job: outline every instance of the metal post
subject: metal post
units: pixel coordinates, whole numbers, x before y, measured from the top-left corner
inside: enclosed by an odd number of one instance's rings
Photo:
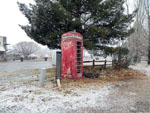
[[[57,52],[56,55],[56,79],[60,79],[61,81],[61,52]]]
[[[61,52],[56,52],[56,81],[58,88],[61,88],[61,82],[60,84],[61,78]]]
[[[39,84],[41,85],[39,86],[44,86],[45,81],[46,69],[44,68],[41,69]]]

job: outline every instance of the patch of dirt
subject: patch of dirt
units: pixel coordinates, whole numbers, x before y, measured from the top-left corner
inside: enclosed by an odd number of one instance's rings
[[[100,79],[108,81],[117,81],[120,80],[118,81],[122,80],[126,80],[139,78],[143,76],[145,76],[147,75],[143,73],[136,70],[130,69],[123,69],[116,71],[109,74],[103,75],[105,76],[100,77]]]
[[[123,81],[133,79],[137,79],[141,77],[146,76],[146,75],[138,71],[131,69],[120,69],[122,70],[117,70],[114,72],[108,73],[110,74],[101,75],[100,77],[91,79],[92,78],[86,78],[84,77],[80,80],[73,80],[63,79],[61,83],[62,83],[63,88],[72,88],[70,87],[74,88],[72,87],[80,88],[84,88],[90,86],[102,86],[105,84],[103,83],[108,83],[118,81]],[[107,69],[108,70],[102,70],[98,72],[104,71],[102,72],[106,71],[105,72],[109,70]]]

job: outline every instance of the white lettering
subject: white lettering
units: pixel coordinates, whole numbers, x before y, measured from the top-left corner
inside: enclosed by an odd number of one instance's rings
[[[61,37],[64,38],[75,38],[82,39],[82,37],[75,35],[68,35],[66,36]]]

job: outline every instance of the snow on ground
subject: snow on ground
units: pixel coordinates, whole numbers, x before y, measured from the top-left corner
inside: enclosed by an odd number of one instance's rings
[[[136,106],[137,103],[148,103],[150,102],[146,99],[149,98],[149,91],[148,86],[150,82],[147,78],[143,80],[139,80],[135,79],[130,81],[122,81],[114,83],[109,83],[101,84],[103,83],[90,84],[87,86],[80,87],[75,86],[71,86],[63,89],[61,91],[57,89],[52,81],[47,80],[44,87],[39,87],[39,76],[34,74],[24,74],[10,75],[12,74],[5,76],[0,76],[0,113],[75,113],[100,113],[98,112],[107,113],[111,112],[116,113],[129,113],[137,109]],[[135,65],[129,67],[143,72],[149,75],[150,73],[150,66],[142,65]],[[144,88],[147,87],[147,89]]]
[[[111,87],[109,86],[101,87],[91,87],[84,89],[85,88],[81,89],[76,88],[73,90],[70,89],[59,91],[53,86],[53,83],[49,83],[49,84],[42,88],[38,86],[38,76],[32,75],[20,75],[16,76],[15,75],[11,76],[7,76],[10,78],[5,77],[1,77],[0,80],[1,81],[0,86],[0,113],[51,113],[62,113],[62,111],[68,112],[71,110],[75,110],[81,107],[83,108],[90,107],[96,107],[97,105],[102,107],[103,108],[107,107],[107,106],[104,101],[107,101],[106,97],[110,92]],[[101,103],[97,104],[97,100],[101,101],[99,102]]]
[[[137,64],[135,65],[131,65],[130,68],[137,70],[144,73],[149,76],[150,76],[150,66],[145,64]]]

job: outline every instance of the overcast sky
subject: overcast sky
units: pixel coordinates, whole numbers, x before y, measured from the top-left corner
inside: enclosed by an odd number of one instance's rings
[[[19,24],[24,25],[28,24],[28,22],[26,18],[22,14],[19,10],[17,3],[17,0],[4,0],[0,0],[0,36],[6,36],[7,38],[7,42],[10,44],[15,44],[21,41],[31,41],[31,40],[22,29],[18,26]],[[31,2],[32,4],[32,0],[18,0],[20,2],[27,3]]]
[[[31,40],[26,34],[18,25],[21,24],[19,25],[24,25],[28,24],[28,22],[26,18],[22,14],[19,10],[17,3],[17,1],[28,4],[29,3],[33,3],[33,0],[0,0],[0,36],[6,36],[7,38],[7,42],[10,44],[15,44],[21,41],[31,41]],[[130,2],[130,6],[132,6],[132,0],[127,0]]]

